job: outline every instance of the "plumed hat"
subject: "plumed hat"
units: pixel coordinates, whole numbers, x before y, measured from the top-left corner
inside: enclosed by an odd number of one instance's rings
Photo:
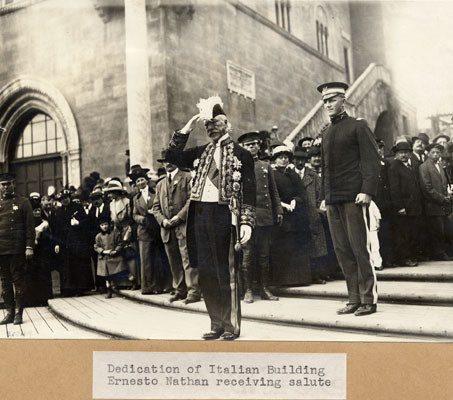
[[[226,115],[223,109],[223,103],[220,97],[216,95],[217,96],[212,96],[206,99],[200,99],[196,107],[199,109],[199,116],[203,121],[207,121],[213,119],[219,115],[224,115],[226,118]]]

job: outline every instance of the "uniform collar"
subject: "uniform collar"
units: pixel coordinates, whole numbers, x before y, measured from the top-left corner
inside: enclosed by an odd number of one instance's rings
[[[339,122],[348,117],[348,115],[346,111],[344,111],[334,116],[330,117],[332,124],[335,124]]]

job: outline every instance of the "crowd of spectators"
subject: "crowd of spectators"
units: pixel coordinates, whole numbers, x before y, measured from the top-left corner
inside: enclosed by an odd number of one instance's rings
[[[59,271],[61,296],[76,296],[92,291],[106,292],[110,298],[116,285],[149,294],[171,293],[171,301],[183,300],[190,303],[201,299],[196,266],[189,266],[185,239],[185,214],[190,194],[190,171],[180,171],[166,159],[164,153],[158,173],[136,165],[128,168],[125,180],[117,177],[104,179],[96,171],[84,178],[80,188],[67,187],[52,195],[29,194],[35,220],[36,246],[27,277],[27,304],[42,305],[53,296],[51,271]],[[383,140],[377,140],[382,164],[378,194],[370,207],[370,250],[375,269],[399,266],[415,266],[422,260],[451,260],[453,230],[450,224],[453,144],[445,134],[430,144],[427,135],[421,134],[416,137],[398,137],[388,155]],[[265,273],[265,287],[323,284],[330,280],[343,278],[335,256],[326,216],[319,207],[321,153],[320,138],[303,137],[293,149],[265,131],[257,132],[260,159],[269,165],[278,194],[280,210],[270,223],[268,245],[269,266]],[[247,266],[241,268],[242,297],[253,303],[253,296],[246,292],[261,283],[255,260],[251,260],[246,248]],[[173,206],[170,187],[183,183],[185,187],[178,189],[177,204]],[[271,292],[262,292],[262,299],[279,300]]]

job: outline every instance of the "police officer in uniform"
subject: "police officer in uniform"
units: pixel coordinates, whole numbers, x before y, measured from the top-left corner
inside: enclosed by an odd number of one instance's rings
[[[259,284],[259,294],[262,300],[268,300],[275,301],[279,298],[272,294],[268,286],[270,281],[270,248],[272,232],[273,227],[276,223],[280,225],[283,219],[283,212],[278,191],[272,169],[269,163],[259,159],[260,141],[260,133],[254,131],[243,134],[238,138],[238,142],[247,150],[251,153],[254,159],[256,186],[256,225],[251,238],[243,247],[243,257],[241,269],[245,292],[243,300],[247,303],[254,303],[252,287],[254,274],[255,271]]]
[[[2,293],[7,313],[0,324],[7,324],[13,322],[21,325],[24,302],[25,278],[25,261],[33,256],[33,251],[35,243],[35,232],[33,212],[29,200],[15,193],[15,175],[11,173],[2,173],[0,179],[0,274]]]
[[[336,312],[340,315],[353,313],[358,317],[376,312],[377,295],[376,276],[370,261],[370,257],[367,247],[367,208],[377,191],[380,168],[380,159],[374,135],[364,120],[353,118],[347,114],[344,107],[347,84],[340,82],[331,82],[320,85],[317,89],[322,93],[323,102],[331,121],[323,136],[322,143],[322,166],[321,209],[326,210],[330,229],[336,254],[346,279],[349,301],[347,305]]]

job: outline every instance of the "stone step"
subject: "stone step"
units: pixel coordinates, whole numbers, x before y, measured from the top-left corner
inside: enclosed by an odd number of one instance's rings
[[[284,297],[277,301],[257,301],[251,304],[241,302],[242,314],[243,318],[279,323],[289,324],[293,326],[313,326],[331,329],[349,330],[362,332],[386,334],[409,335],[415,337],[431,337],[448,340],[453,340],[453,308],[449,307],[399,304],[379,304],[377,313],[368,316],[358,317],[354,315],[337,315],[336,310],[346,303],[344,301],[331,299],[323,299],[288,297]],[[157,295],[143,295],[138,291],[120,291],[123,296],[137,301],[174,309],[194,311],[206,313],[204,302],[200,302],[186,305],[180,301],[169,303],[169,294]]]
[[[430,261],[428,262],[422,262],[416,267],[403,267],[387,268],[382,271],[377,271],[378,280],[419,281],[430,281],[449,282],[453,282],[453,261]]]
[[[377,288],[379,301],[412,304],[435,304],[440,305],[453,306],[453,282],[433,282],[411,281],[380,281],[378,276],[378,283]],[[303,297],[312,297],[335,298],[347,299],[347,290],[345,281],[335,281],[329,282],[324,285],[313,285],[302,287],[291,287],[274,289],[273,292],[280,296]]]
[[[58,298],[51,301],[52,312],[75,324],[112,337],[130,339],[179,340],[200,340],[202,333],[208,331],[210,324],[208,316],[203,312],[194,312],[145,304],[116,296],[106,301],[100,294],[75,298]],[[444,341],[446,339],[418,336],[416,338],[386,333],[378,333],[366,331],[358,332],[347,330],[318,328],[311,326],[303,326],[299,324],[286,324],[257,320],[243,319],[241,326],[241,335],[237,340],[244,341],[271,340],[288,341],[345,341],[378,342]],[[199,311],[204,308],[200,302]],[[73,339],[79,338],[75,335]]]

